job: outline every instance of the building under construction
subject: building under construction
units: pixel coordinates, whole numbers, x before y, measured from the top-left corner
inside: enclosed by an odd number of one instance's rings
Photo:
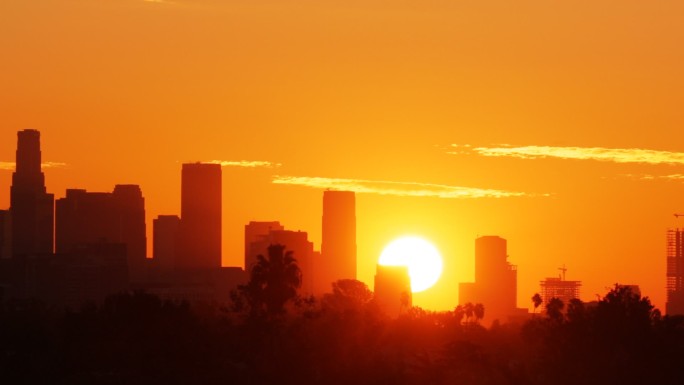
[[[684,314],[684,229],[669,229],[667,233],[667,293],[666,314],[672,315],[675,314]]]
[[[579,299],[580,293],[581,281],[569,281],[565,279],[565,274],[567,269],[564,267],[559,269],[563,273],[558,277],[550,277],[540,282],[542,302],[545,306],[553,298],[557,298],[563,301],[563,303],[567,305],[571,299]]]

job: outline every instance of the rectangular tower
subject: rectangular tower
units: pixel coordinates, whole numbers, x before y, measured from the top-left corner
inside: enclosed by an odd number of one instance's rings
[[[329,191],[324,191],[323,198],[322,238],[320,268],[315,268],[321,279],[316,283],[318,290],[330,291],[332,282],[342,279],[356,279],[357,250],[356,237],[355,193],[350,191]]]
[[[182,164],[181,209],[180,240],[180,247],[176,266],[183,269],[212,268],[220,268],[222,263],[221,247],[222,225],[222,181],[221,166],[217,164],[194,163]]]
[[[53,253],[54,209],[54,195],[46,193],[45,180],[41,167],[40,132],[36,130],[26,129],[18,132],[18,142],[16,154],[16,170],[13,174],[10,196],[10,205],[12,229],[13,256],[45,254]]]

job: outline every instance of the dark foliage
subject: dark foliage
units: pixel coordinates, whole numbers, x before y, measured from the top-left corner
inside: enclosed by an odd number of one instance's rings
[[[332,292],[320,301],[310,298],[298,300],[273,319],[267,310],[261,313],[263,319],[244,317],[244,313],[165,301],[141,292],[120,294],[110,297],[102,305],[89,304],[76,311],[57,311],[34,301],[5,301],[0,305],[0,378],[4,384],[392,384],[678,384],[684,381],[684,318],[661,316],[646,299],[619,285],[597,303],[587,304],[575,300],[563,305],[562,312],[535,316],[523,324],[496,324],[487,329],[478,324],[475,305],[449,312],[433,313],[414,307],[397,319],[388,319],[377,309],[366,286],[358,281],[339,281]]]

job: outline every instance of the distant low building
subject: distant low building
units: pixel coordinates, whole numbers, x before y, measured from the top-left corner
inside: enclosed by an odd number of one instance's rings
[[[406,266],[393,266],[377,265],[376,273],[374,283],[374,300],[382,311],[390,317],[396,317],[412,307],[412,297],[410,277]]]

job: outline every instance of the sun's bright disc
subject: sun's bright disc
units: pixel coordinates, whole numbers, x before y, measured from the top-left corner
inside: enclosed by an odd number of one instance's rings
[[[380,256],[379,264],[389,266],[408,266],[412,292],[418,292],[426,290],[435,284],[438,280],[442,271],[442,259],[440,254],[436,248],[429,242],[419,237],[407,236],[395,240],[385,247]]]

